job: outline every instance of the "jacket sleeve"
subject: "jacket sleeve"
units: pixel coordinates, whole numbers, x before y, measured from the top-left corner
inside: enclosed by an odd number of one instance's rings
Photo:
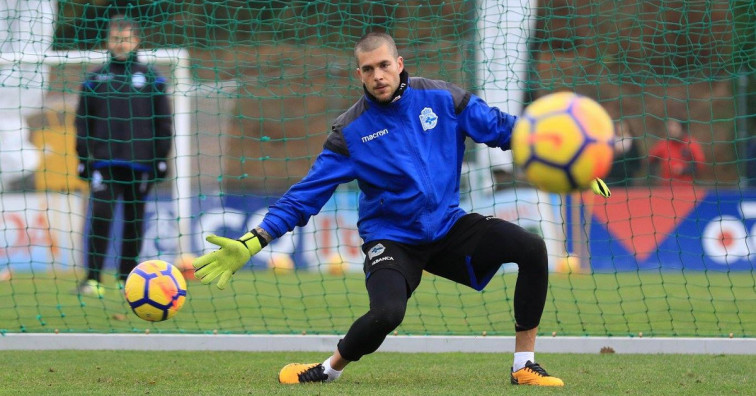
[[[349,156],[337,153],[326,148],[316,159],[308,173],[302,180],[295,184],[274,204],[270,208],[260,225],[265,230],[275,239],[292,230],[297,226],[305,226],[310,218],[318,213],[332,195],[338,185],[355,179],[352,162]]]
[[[657,142],[650,148],[647,155],[648,157],[648,163],[653,164],[657,162],[661,162],[661,159],[664,154],[664,146],[661,142]]]
[[[76,151],[80,161],[86,160],[89,156],[87,145],[87,141],[89,137],[90,119],[90,106],[92,106],[91,96],[92,90],[92,83],[88,78],[81,86],[74,124],[76,131]]]
[[[703,149],[701,145],[696,141],[691,141],[690,148],[694,164],[692,165],[695,167],[695,171],[699,172],[704,170],[705,157]]]
[[[475,95],[469,94],[469,99],[466,105],[457,116],[459,120],[458,124],[462,131],[476,142],[485,144],[490,147],[498,147],[504,150],[509,150],[510,148],[512,130],[516,121],[517,117],[506,113],[495,107],[491,107],[481,99]]]
[[[156,150],[156,159],[161,160],[166,159],[172,146],[173,132],[173,114],[169,100],[169,96],[166,91],[166,79],[155,73],[155,93],[153,98],[154,114],[154,127]]]

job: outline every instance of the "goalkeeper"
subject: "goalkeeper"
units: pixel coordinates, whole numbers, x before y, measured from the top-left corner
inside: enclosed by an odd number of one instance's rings
[[[519,267],[514,299],[515,325],[515,352],[509,380],[514,384],[563,386],[563,381],[548,374],[536,361],[534,354],[535,340],[547,293],[548,274],[546,246],[541,237],[502,219],[464,212],[459,206],[460,173],[466,138],[505,150],[509,149],[511,132],[516,118],[488,105],[478,97],[450,83],[409,76],[392,37],[383,33],[368,33],[356,43],[354,51],[358,67],[356,72],[363,85],[365,95],[336,120],[320,154],[307,175],[272,206],[259,226],[236,240],[212,235],[206,239],[222,248],[194,260],[196,276],[206,284],[219,277],[217,287],[224,288],[232,275],[270,242],[299,226],[304,226],[312,215],[317,214],[339,185],[356,179],[361,190],[358,227],[366,257],[364,267],[370,310],[354,322],[331,356],[321,363],[293,363],[282,368],[278,376],[281,383],[325,382],[337,379],[347,365],[377,350],[387,335],[400,325],[405,315],[408,300],[420,283],[423,270],[481,291],[503,263],[515,262]]]

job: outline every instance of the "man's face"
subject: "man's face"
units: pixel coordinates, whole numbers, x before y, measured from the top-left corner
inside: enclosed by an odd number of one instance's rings
[[[401,56],[394,58],[387,44],[368,52],[357,52],[357,58],[358,64],[357,75],[365,86],[368,92],[376,98],[379,102],[388,103],[392,98],[393,93],[398,89],[400,82],[400,74],[403,70],[403,59]]]
[[[684,135],[683,129],[680,123],[674,120],[667,120],[667,129],[668,137],[674,139],[682,139]]]
[[[128,28],[124,29],[116,29],[110,30],[108,40],[108,49],[116,60],[126,60],[131,52],[135,51],[139,44],[139,39],[137,35],[135,35],[132,29]]]

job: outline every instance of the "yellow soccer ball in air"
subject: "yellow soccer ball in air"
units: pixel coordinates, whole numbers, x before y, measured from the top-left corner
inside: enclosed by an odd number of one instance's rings
[[[178,312],[185,302],[187,295],[187,289],[185,280],[178,268],[162,260],[149,260],[139,264],[131,271],[126,280],[124,287],[125,298],[133,311],[139,318],[149,321],[163,321],[171,318]]]
[[[556,193],[564,193],[588,189],[595,178],[604,178],[611,168],[613,158],[614,126],[611,118],[604,108],[591,98],[570,92],[558,92],[541,97],[530,104],[515,124],[511,141],[511,147],[514,163],[524,174],[528,181],[541,190]]]

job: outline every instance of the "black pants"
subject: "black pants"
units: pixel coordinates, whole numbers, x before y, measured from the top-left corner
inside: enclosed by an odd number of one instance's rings
[[[338,346],[341,356],[350,361],[357,361],[363,356],[377,350],[388,334],[401,324],[406,311],[407,301],[419,284],[424,270],[481,291],[503,263],[516,263],[519,269],[514,298],[515,330],[520,331],[532,329],[538,326],[544,309],[548,284],[548,259],[545,243],[541,237],[514,224],[497,218],[469,214],[459,220],[444,238],[428,245],[414,246],[384,240],[372,241],[363,246],[366,256],[365,265],[366,283],[371,309],[364,315],[356,320]]]
[[[153,181],[149,177],[149,173],[135,171],[131,168],[121,167],[107,167],[94,171],[90,185],[90,197],[91,217],[88,238],[87,269],[87,278],[100,281],[110,239],[110,232],[116,207],[119,201],[123,203],[123,225],[121,247],[121,253],[117,277],[121,280],[125,280],[130,271],[136,266],[138,256],[142,248],[144,228],[145,200],[153,185]]]

